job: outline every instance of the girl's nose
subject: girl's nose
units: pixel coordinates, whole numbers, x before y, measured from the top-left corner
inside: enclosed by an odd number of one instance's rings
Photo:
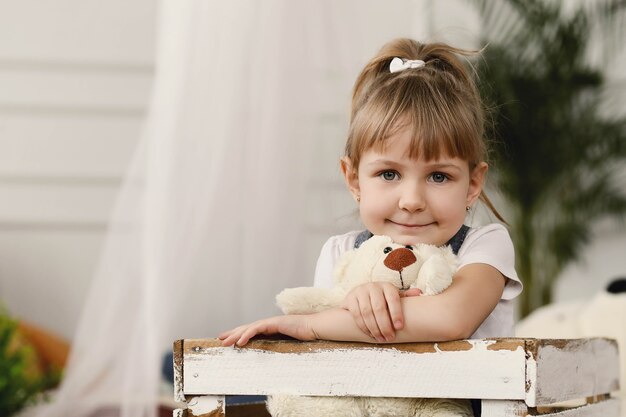
[[[420,211],[424,209],[425,205],[425,200],[420,192],[415,185],[410,187],[405,187],[400,197],[399,202],[399,208],[411,212]]]

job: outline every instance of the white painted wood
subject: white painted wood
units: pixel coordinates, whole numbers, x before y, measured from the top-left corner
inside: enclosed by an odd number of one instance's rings
[[[106,220],[115,194],[139,135],[153,76],[157,0],[106,0],[55,0],[47,3],[36,0],[0,0],[0,202],[0,300],[17,316],[38,324],[71,340],[73,336],[100,251]]]
[[[535,357],[530,357],[528,363],[528,380],[530,385],[529,394],[526,401],[529,406],[546,405],[572,399],[589,397],[612,392],[619,389],[619,353],[616,343],[607,339],[595,338],[597,339],[579,339],[566,342],[540,345]],[[536,382],[531,380],[536,376]]]
[[[183,402],[186,401],[183,390],[183,369],[182,365],[183,361],[183,340],[176,340],[173,344],[173,369],[174,379],[173,383],[174,387],[174,397],[175,401]]]
[[[0,201],[4,202],[0,206],[0,223],[10,222],[19,223],[65,223],[90,224],[99,223],[104,227],[109,218],[114,199],[118,195],[118,183],[85,184],[69,185],[41,184],[31,184],[27,182],[5,183],[0,182]]]
[[[541,414],[541,417],[621,417],[620,406],[620,401],[617,399],[610,399],[603,401],[567,410],[557,412]]]
[[[525,354],[522,347],[512,350],[489,350],[494,341],[473,340],[469,350],[423,353],[405,352],[391,348],[363,347],[356,349],[325,349],[310,343],[311,351],[294,353],[279,353],[249,348],[216,347],[199,349],[196,354],[184,351],[184,394],[260,394],[281,393],[332,396],[354,395],[367,396],[424,397],[518,399],[525,398]]]
[[[582,406],[570,409],[551,412],[542,412],[538,415],[545,417],[620,417],[620,401],[617,399],[610,399],[595,403]],[[530,414],[527,405],[522,401],[490,400],[483,400],[481,417],[525,417],[533,415],[537,415],[534,411]]]
[[[188,410],[191,412],[192,416],[203,416],[207,415],[212,416],[225,416],[225,400],[224,396],[196,396],[189,400],[188,405]]]
[[[146,64],[152,63],[157,4],[156,0],[135,0],[131,2],[120,0],[56,0],[49,2],[37,0],[0,0],[0,59],[13,58],[59,61],[106,62],[128,62]]]
[[[16,114],[0,114],[0,185],[4,180],[18,179],[55,180],[59,178],[72,178],[85,181],[101,179],[114,179],[121,182],[141,132],[142,119],[133,117],[114,117],[98,115],[74,115]]]
[[[528,413],[528,409],[523,401],[495,400],[482,400],[481,417],[525,417]]]
[[[116,109],[141,113],[144,109],[151,86],[153,77],[151,72],[142,73],[134,72],[111,72],[57,71],[35,70],[25,71],[18,69],[0,69],[0,112],[4,109],[9,111],[13,108],[24,109],[52,108],[56,107],[85,109],[90,108]]]

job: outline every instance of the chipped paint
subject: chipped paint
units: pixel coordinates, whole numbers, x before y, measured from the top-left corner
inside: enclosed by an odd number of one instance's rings
[[[523,399],[525,395],[525,358],[523,349],[519,346],[517,350],[489,349],[497,341],[489,340],[471,340],[439,343],[419,343],[384,345],[330,342],[256,341],[242,348],[208,347],[213,341],[192,342],[191,347],[185,340],[184,375],[199,375],[184,381],[185,394],[217,393],[222,394],[263,394],[278,393],[320,395],[400,396],[409,397],[448,396],[462,398],[479,398],[488,391],[493,398]],[[445,383],[433,383],[434,379],[445,380]],[[195,346],[202,346],[200,353],[196,353]]]
[[[492,341],[488,348],[488,349],[493,351],[504,350],[514,351],[520,348],[525,349],[526,345],[524,339],[511,339],[513,338],[503,339],[500,338],[496,339],[486,339]]]
[[[225,415],[225,401],[223,396],[195,396],[188,401],[188,409],[192,416],[197,417],[220,417]]]
[[[187,417],[187,409],[174,409],[173,412],[173,417]]]
[[[568,339],[548,340],[532,339],[527,341],[526,378],[526,388],[527,394],[526,403],[530,406],[541,406],[574,399],[583,399],[587,397],[607,394],[619,388],[619,354],[614,341],[603,338],[591,338],[589,339]]]
[[[251,341],[246,345],[242,347],[231,347],[234,349],[249,349],[280,353],[309,353],[319,351],[327,351],[337,349],[354,349],[369,348],[392,349],[403,352],[420,353],[434,353],[440,351],[461,351],[473,349],[473,344],[468,340],[464,340],[444,342],[436,342],[383,344],[352,342],[336,342],[320,340],[303,343],[299,341],[291,340],[271,340],[257,339]],[[200,353],[210,355],[219,355],[223,354],[223,350],[215,349],[222,347],[221,341],[214,339],[191,339],[185,341],[184,355]]]
[[[174,394],[175,400],[180,402],[185,401],[183,386],[184,382],[183,365],[183,352],[184,340],[176,340],[173,345],[173,359],[174,381]]]
[[[445,352],[460,351],[468,351],[474,348],[475,344],[468,340],[463,340],[459,341],[455,341],[449,342],[437,343],[436,346],[437,351]]]
[[[489,415],[529,415],[519,412],[527,407],[542,407],[561,401],[597,397],[586,406],[567,410],[568,416],[619,416],[619,403],[609,397],[608,392],[618,388],[618,354],[616,341],[602,338],[582,339],[509,339],[469,340],[435,343],[383,344],[351,343],[322,341],[308,342],[274,339],[257,339],[242,347],[222,347],[220,340],[208,339],[179,341],[174,344],[174,364],[181,395],[230,394],[268,394],[283,393],[301,395],[341,396],[345,395],[458,398],[490,398],[494,413]],[[194,397],[187,412],[181,410],[175,417],[224,416],[223,396]],[[184,374],[196,377],[184,380]],[[545,416],[563,415],[559,412]],[[506,414],[498,414],[500,410],[506,410]]]

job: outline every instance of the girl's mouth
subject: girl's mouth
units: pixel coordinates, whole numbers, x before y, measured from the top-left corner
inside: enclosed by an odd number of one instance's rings
[[[434,223],[419,224],[403,223],[397,222],[390,220],[388,220],[389,222],[398,226],[399,226],[412,229],[417,229],[424,228],[433,224]]]

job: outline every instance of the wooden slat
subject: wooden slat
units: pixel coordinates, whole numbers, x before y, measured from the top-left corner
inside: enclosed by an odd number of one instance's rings
[[[185,398],[183,390],[183,377],[184,379],[183,370],[183,340],[176,340],[173,345],[173,359],[174,381],[174,391],[175,401],[185,401]]]
[[[157,4],[154,0],[137,0],[130,2],[119,0],[110,0],[105,2],[94,0],[56,0],[52,2],[43,2],[38,0],[1,1],[0,26],[2,33],[0,40],[0,60],[15,59],[90,62],[114,62],[139,65],[151,64],[153,60]]]
[[[575,408],[555,412],[536,414],[528,414],[528,416],[534,415],[544,417],[620,417],[620,401],[617,399],[610,399],[591,404],[590,404]]]
[[[522,401],[490,400],[483,400],[482,403],[481,417],[529,417],[533,416],[552,417],[620,417],[620,401],[616,399],[607,399],[599,402],[569,409],[563,408],[559,410],[549,411],[539,411],[534,408],[530,408]]]
[[[528,408],[523,401],[493,400],[482,400],[481,417],[526,417],[528,414]]]
[[[528,392],[526,403],[531,407],[551,404],[563,401],[606,394],[619,389],[619,356],[617,344],[612,340],[601,338],[588,339],[540,340],[532,339],[528,341],[527,351],[529,355],[527,365],[527,376]]]
[[[361,396],[525,399],[525,353],[523,340],[508,339],[504,340],[476,340],[455,342],[384,345],[373,345],[353,343],[279,341],[257,340],[242,348],[222,347],[218,340],[185,340],[183,349],[183,391],[185,395],[222,394],[274,394],[279,393],[328,396],[356,395]]]
[[[6,183],[0,182],[0,199],[3,203],[0,207],[0,223],[33,223],[37,222],[58,223],[98,223],[105,225],[109,218],[114,202],[119,190],[117,184],[86,184],[66,185],[48,184]]]
[[[225,409],[225,398],[222,396],[196,396],[191,398],[188,402],[187,417],[224,417],[226,412]]]
[[[45,115],[1,114],[0,119],[0,183],[15,178],[39,178],[55,181],[60,177],[82,179],[113,178],[119,184],[123,178],[141,133],[141,120],[128,118],[70,116],[62,117]]]
[[[6,108],[9,112],[12,106],[26,111],[30,105],[36,110],[41,107],[48,107],[75,108],[116,109],[135,112],[144,112],[153,80],[152,74],[114,72],[110,73],[84,72],[69,73],[61,72],[49,72],[45,70],[24,71],[20,69],[0,69],[0,109]]]

